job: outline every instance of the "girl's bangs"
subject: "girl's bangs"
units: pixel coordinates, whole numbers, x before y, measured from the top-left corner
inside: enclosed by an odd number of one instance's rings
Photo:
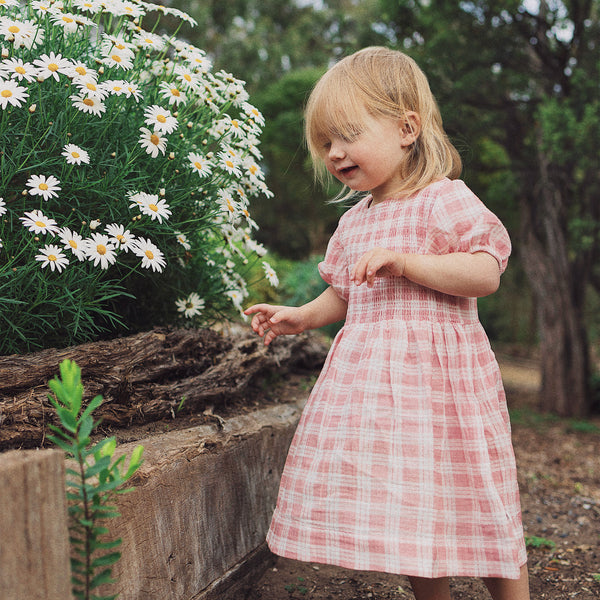
[[[308,145],[311,150],[320,148],[322,144],[333,136],[352,137],[361,131],[363,124],[368,113],[361,92],[352,86],[332,86],[328,86],[329,89],[320,89],[313,97],[307,110],[306,119],[307,129],[306,133]]]

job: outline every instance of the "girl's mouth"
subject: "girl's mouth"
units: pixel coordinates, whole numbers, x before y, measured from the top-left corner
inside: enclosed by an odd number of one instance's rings
[[[359,168],[355,165],[347,167],[346,167],[339,170],[339,171],[342,175],[347,176],[352,174]]]

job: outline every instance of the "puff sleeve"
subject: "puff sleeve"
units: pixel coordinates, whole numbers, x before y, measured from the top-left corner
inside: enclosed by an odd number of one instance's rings
[[[349,266],[346,258],[339,228],[337,229],[329,240],[324,260],[318,264],[319,273],[324,281],[334,288],[337,294],[348,303],[350,285]]]
[[[422,251],[426,254],[445,254],[457,252],[473,253],[483,251],[493,256],[498,262],[501,274],[505,270],[511,250],[511,244],[508,232],[498,217],[488,209],[474,193],[460,180],[447,181],[433,206],[427,225],[427,233]]]

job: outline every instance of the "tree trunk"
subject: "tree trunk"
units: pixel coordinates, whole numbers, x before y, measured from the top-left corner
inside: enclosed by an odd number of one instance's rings
[[[589,382],[589,352],[584,319],[585,292],[588,276],[585,269],[578,269],[569,259],[566,225],[566,196],[552,180],[545,158],[540,150],[540,164],[539,183],[532,191],[533,197],[522,199],[522,222],[523,264],[532,287],[538,314],[542,384],[540,402],[540,409],[563,416],[582,417],[588,415],[590,405]]]

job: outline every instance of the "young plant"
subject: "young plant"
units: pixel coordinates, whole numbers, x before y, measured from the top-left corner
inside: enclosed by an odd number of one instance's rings
[[[106,520],[119,516],[117,509],[111,503],[115,495],[130,491],[122,486],[136,472],[142,461],[143,446],[137,446],[132,453],[127,467],[125,454],[113,461],[116,444],[114,437],[104,439],[91,446],[90,435],[99,423],[93,419],[92,413],[104,400],[98,395],[83,408],[83,386],[81,382],[81,370],[74,361],[66,360],[60,363],[60,378],[56,377],[48,383],[56,398],[48,396],[60,420],[60,426],[48,425],[56,435],[49,436],[50,440],[65,451],[68,457],[73,460],[74,468],[67,468],[67,494],[71,551],[72,592],[76,598],[86,600],[109,600],[117,596],[99,596],[91,592],[102,584],[113,583],[112,567],[122,555],[116,549],[121,543],[121,539],[108,540],[109,529],[103,524]]]

